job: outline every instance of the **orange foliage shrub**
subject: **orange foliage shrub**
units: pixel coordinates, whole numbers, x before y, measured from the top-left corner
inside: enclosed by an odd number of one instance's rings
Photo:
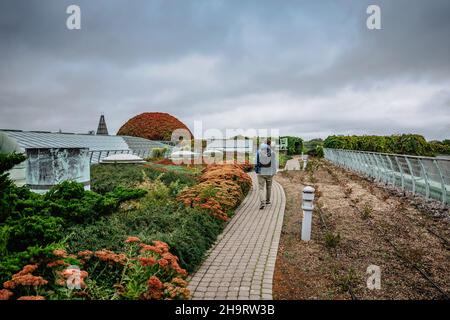
[[[204,169],[202,174],[199,179],[200,183],[181,192],[177,198],[187,206],[192,207],[198,207],[204,209],[213,216],[225,221],[229,219],[228,213],[240,204],[250,189],[252,184],[251,178],[243,171],[239,165],[233,164],[219,165],[215,164],[209,166]]]
[[[223,180],[232,181],[239,185],[243,193],[247,194],[250,189],[252,185],[252,181],[249,175],[244,172],[239,164],[227,164],[225,165],[214,165],[206,167],[200,179],[201,182],[219,179]]]

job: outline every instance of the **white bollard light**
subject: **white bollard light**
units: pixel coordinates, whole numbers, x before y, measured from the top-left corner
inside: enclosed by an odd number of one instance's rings
[[[315,189],[310,186],[306,186],[303,190],[302,206],[303,212],[302,228],[301,235],[301,239],[304,241],[309,241],[311,236],[312,213],[314,208],[314,204],[313,203],[315,195],[314,196]]]
[[[303,168],[302,168],[304,172],[306,169],[308,160],[306,159],[308,158],[303,158]]]

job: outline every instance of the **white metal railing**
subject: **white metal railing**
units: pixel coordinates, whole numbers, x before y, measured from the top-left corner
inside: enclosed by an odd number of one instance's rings
[[[450,159],[441,159],[430,157],[411,156],[407,155],[391,154],[349,150],[324,148],[324,157],[328,160],[340,166],[345,168],[373,178],[378,181],[393,185],[399,187],[404,190],[430,198],[438,200],[445,204],[450,204]]]

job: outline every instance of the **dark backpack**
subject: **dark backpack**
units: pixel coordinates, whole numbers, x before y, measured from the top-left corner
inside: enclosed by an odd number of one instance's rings
[[[265,160],[261,161],[260,152],[264,150],[259,150],[257,153],[257,166],[260,168],[270,168],[272,164],[271,163],[271,148],[267,146],[266,151],[267,151],[265,157],[262,158]]]

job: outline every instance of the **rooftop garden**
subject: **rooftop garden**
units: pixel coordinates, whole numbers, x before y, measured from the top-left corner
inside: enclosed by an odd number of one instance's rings
[[[44,195],[32,193],[27,187],[16,187],[5,173],[16,164],[24,160],[23,155],[1,154],[0,161],[0,299],[186,299],[190,297],[185,277],[200,265],[206,252],[211,246],[251,187],[251,180],[241,166],[232,164],[208,166],[179,166],[159,161],[136,165],[128,164],[105,164],[93,166],[91,170],[91,191],[85,191],[82,185],[74,182],[65,182],[54,187]]]

